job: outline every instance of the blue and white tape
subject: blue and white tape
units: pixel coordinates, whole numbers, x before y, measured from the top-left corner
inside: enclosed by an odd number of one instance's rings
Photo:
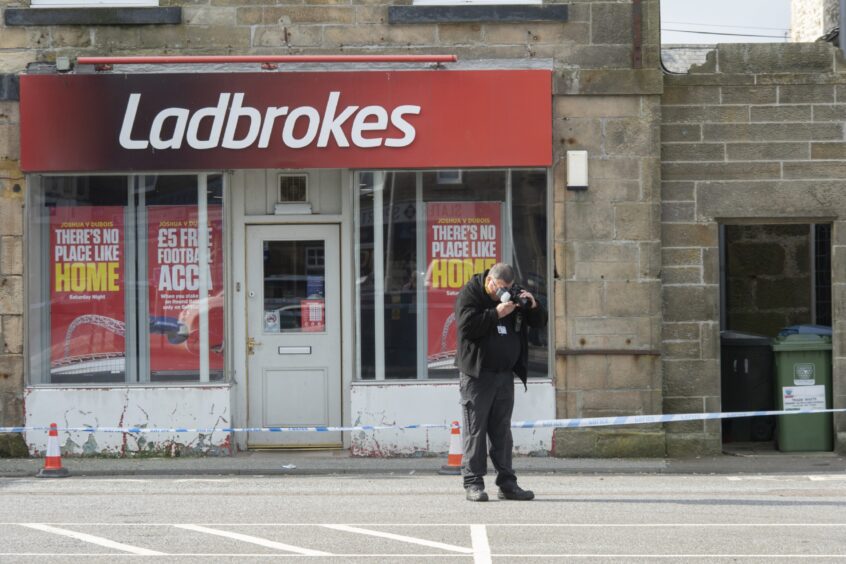
[[[565,419],[513,421],[510,427],[520,429],[545,428],[576,428],[633,425],[726,419],[732,418],[831,413],[839,413],[846,412],[846,407],[837,409],[815,409],[775,411],[759,411],[712,413],[696,413]],[[198,434],[257,432],[340,432],[425,429],[449,429],[453,425],[446,423],[436,424],[387,425],[288,427],[243,427],[185,428],[181,427],[169,428],[141,427],[57,427],[57,431],[87,433],[125,433],[136,434],[159,433],[200,433]],[[0,433],[14,433],[44,431],[50,431],[50,426],[33,426],[31,427],[0,427]]]

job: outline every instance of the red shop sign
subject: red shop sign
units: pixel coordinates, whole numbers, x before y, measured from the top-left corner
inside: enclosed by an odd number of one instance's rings
[[[277,73],[86,75],[25,75],[21,77],[21,160],[24,171],[57,172],[260,168],[433,168],[512,166],[550,166],[552,154],[551,72],[543,70],[435,71],[384,71]]]

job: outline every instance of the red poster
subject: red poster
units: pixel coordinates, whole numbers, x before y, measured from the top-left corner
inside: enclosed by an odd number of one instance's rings
[[[428,202],[427,207],[427,263],[428,343],[427,360],[430,368],[451,367],[456,352],[456,333],[454,311],[455,300],[461,287],[475,274],[483,272],[501,260],[501,204],[496,202]]]
[[[325,305],[323,299],[300,299],[301,309],[302,330],[305,332],[321,332],[325,330],[325,324],[324,313]]]
[[[125,340],[123,207],[59,207],[50,209],[50,284],[51,372],[55,374],[124,372]]]
[[[199,371],[200,334],[199,295],[200,280],[198,218],[196,206],[150,206],[148,210],[148,254],[150,333],[150,371],[156,372]],[[219,370],[223,368],[224,319],[223,314],[223,260],[221,207],[209,205],[208,210],[208,312],[210,369]]]

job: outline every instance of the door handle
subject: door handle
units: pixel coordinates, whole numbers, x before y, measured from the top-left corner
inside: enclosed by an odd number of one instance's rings
[[[257,341],[253,337],[248,337],[246,342],[247,350],[248,355],[255,355],[255,346],[261,346],[262,343]]]

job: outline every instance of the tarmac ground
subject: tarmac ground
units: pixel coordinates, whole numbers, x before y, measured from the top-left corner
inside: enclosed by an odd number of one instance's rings
[[[215,475],[262,475],[391,474],[436,473],[447,463],[446,457],[428,457],[384,458],[352,456],[348,450],[257,450],[237,453],[231,456],[149,458],[143,457],[108,458],[102,457],[63,457],[62,463],[72,476]],[[832,452],[784,453],[750,444],[733,445],[731,450],[717,456],[689,458],[662,458],[602,459],[594,458],[514,457],[514,467],[518,474],[771,474],[798,473],[805,474],[846,472],[846,456]],[[19,477],[34,476],[44,465],[43,459],[33,458],[0,459],[0,477]]]

